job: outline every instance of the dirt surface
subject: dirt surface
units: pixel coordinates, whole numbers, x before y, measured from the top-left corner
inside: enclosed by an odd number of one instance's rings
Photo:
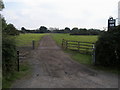
[[[100,72],[90,69],[87,67],[83,65],[82,65],[75,61],[71,59],[69,55],[63,52],[56,44],[50,36],[44,36],[40,42],[39,47],[31,52],[30,59],[28,60],[32,68],[32,74],[27,77],[22,78],[21,80],[17,80],[13,85],[12,88],[117,88],[118,86],[118,76],[113,74],[102,72]]]

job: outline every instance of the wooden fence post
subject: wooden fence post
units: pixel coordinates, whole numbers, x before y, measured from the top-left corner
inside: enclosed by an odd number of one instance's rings
[[[67,50],[68,46],[68,42],[67,39],[65,45],[66,43],[66,47],[65,47]]]
[[[62,39],[62,49],[64,46],[64,39]]]
[[[32,48],[35,49],[35,41],[33,39],[32,44]]]
[[[19,73],[19,51],[17,51],[17,70]]]
[[[94,66],[96,64],[95,55],[95,45],[93,43],[93,54],[92,54]]]
[[[80,51],[80,42],[78,40],[78,51]]]

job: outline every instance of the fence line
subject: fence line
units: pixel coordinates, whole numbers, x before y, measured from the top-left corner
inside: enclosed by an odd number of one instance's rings
[[[18,73],[20,70],[20,65],[22,62],[22,60],[24,60],[25,55],[29,53],[27,52],[30,52],[30,50],[34,50],[35,48],[35,44],[36,44],[35,40],[32,40],[31,42],[24,44],[23,44],[20,46],[21,45],[17,46],[17,56],[16,60],[17,58],[16,63]],[[27,41],[26,40],[26,42],[27,42]]]
[[[22,40],[15,41],[17,42],[16,48],[17,46],[18,51],[20,47],[20,50],[22,48],[30,50],[34,50],[36,48],[37,44],[35,40],[29,41],[27,41],[27,40],[23,42]]]
[[[65,49],[70,49],[79,51],[81,53],[88,54],[92,54],[93,56],[95,48],[94,46],[94,43],[89,42],[85,42],[77,41],[67,40],[63,39],[62,42],[62,47]]]

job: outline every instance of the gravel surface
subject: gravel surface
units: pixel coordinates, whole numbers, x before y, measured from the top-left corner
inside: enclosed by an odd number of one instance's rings
[[[118,86],[118,76],[110,73],[102,72],[102,71],[100,72],[93,70],[83,65],[82,65],[75,61],[71,59],[69,55],[63,52],[60,47],[59,48],[49,34],[48,36],[44,36],[40,42],[39,47],[31,52],[30,59],[28,60],[30,64],[32,67],[32,74],[28,76],[16,81],[12,86],[12,88],[117,88]]]

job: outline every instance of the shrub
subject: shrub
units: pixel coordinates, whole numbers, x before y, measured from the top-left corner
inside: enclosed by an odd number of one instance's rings
[[[3,76],[8,76],[8,75],[13,73],[16,69],[16,51],[15,40],[12,39],[14,38],[7,35],[3,35],[2,42],[2,62],[3,72]]]
[[[96,53],[95,57],[96,59],[96,63],[97,65],[108,66],[120,66],[120,26],[117,27],[113,30],[109,32],[106,32],[99,36],[99,38],[97,42],[96,43],[96,49],[95,53]]]

